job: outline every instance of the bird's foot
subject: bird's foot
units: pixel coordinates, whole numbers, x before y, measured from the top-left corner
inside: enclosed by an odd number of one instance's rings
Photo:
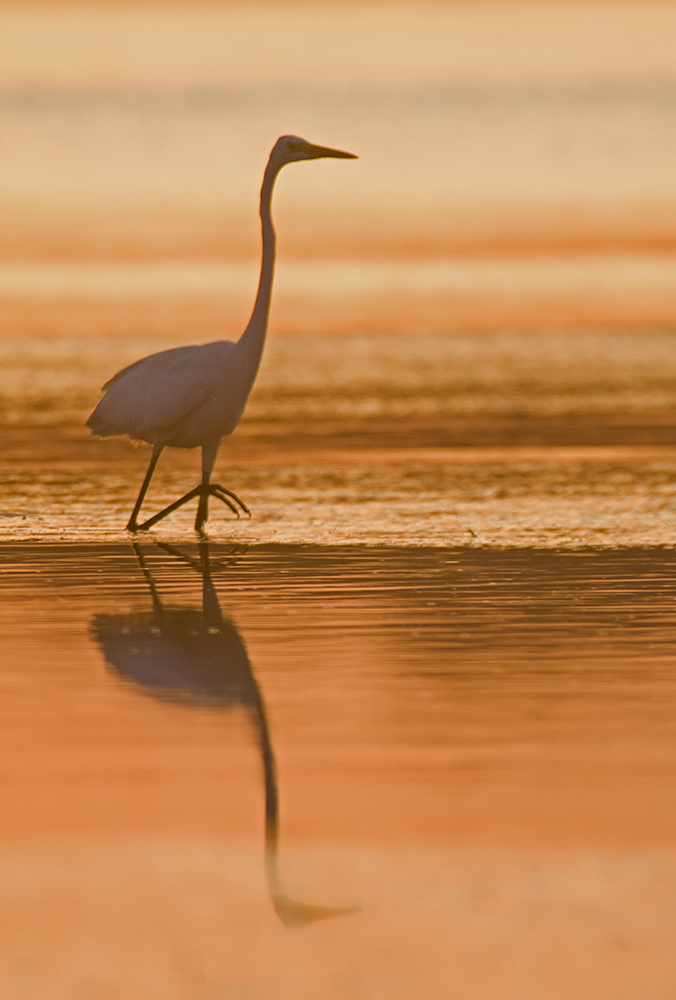
[[[210,495],[222,500],[239,519],[240,513],[236,504],[250,517],[251,513],[248,508],[240,498],[231,491],[217,484],[200,484],[181,498],[140,524],[134,518],[130,519],[126,530],[136,533],[137,532],[146,531],[165,517],[196,497],[200,497],[200,503],[195,528],[197,532],[201,533],[208,516],[208,511],[204,502]]]
[[[225,502],[239,517],[239,511],[229,502],[227,498],[233,499],[238,506],[251,518],[251,513],[246,504],[240,499],[236,493],[218,484],[210,484],[210,493]]]
[[[204,535],[204,526],[208,517],[208,497],[212,496],[222,501],[239,519],[240,513],[236,503],[251,518],[251,513],[241,499],[233,492],[218,484],[208,483],[210,484],[201,484],[198,488],[200,499],[195,525],[195,532]]]
[[[197,496],[202,496],[202,486],[200,485],[189,492],[179,499],[145,521],[141,524],[136,524],[132,527],[128,526],[128,530],[141,531],[146,531],[159,521],[179,508]]]

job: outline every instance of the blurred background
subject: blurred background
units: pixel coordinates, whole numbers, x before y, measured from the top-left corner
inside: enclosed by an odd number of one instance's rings
[[[268,151],[279,134],[292,133],[358,153],[359,162],[303,165],[284,172],[275,197],[281,256],[271,327],[274,332],[423,331],[512,328],[672,326],[676,312],[676,5],[643,2],[290,3],[13,3],[0,6],[0,253],[1,325],[6,333],[93,335],[142,332],[213,337],[242,330],[255,289],[258,248],[257,194]]]

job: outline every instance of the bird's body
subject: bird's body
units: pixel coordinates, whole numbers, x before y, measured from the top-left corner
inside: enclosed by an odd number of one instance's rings
[[[105,394],[86,422],[95,435],[104,437],[125,434],[153,445],[153,453],[147,473],[127,528],[134,531],[146,529],[194,497],[200,497],[195,529],[201,530],[208,517],[208,496],[217,496],[238,515],[238,506],[248,513],[246,505],[231,491],[209,482],[221,440],[235,429],[240,420],[257,374],[265,342],[275,263],[275,235],[271,215],[271,197],[277,174],[285,164],[300,160],[327,157],[354,158],[353,154],[313,145],[296,136],[282,136],[274,146],[264,174],[260,202],[262,234],[262,259],[258,289],[251,317],[245,331],[237,342],[221,341],[166,350],[141,359],[119,372],[102,387]],[[167,446],[185,448],[201,447],[203,475],[199,486],[143,523],[138,525],[137,519],[156,464],[163,449]]]
[[[186,448],[201,446],[214,436],[219,439],[231,433],[239,422],[251,387],[240,375],[241,366],[237,343],[219,341],[212,343],[186,346],[159,352],[144,358],[118,373],[103,387],[106,393],[89,420],[93,433],[103,437],[125,434],[153,445]]]

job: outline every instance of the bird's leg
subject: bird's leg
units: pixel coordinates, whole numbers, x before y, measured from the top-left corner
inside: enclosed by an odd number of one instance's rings
[[[138,515],[140,511],[153,474],[158,460],[164,447],[155,444],[149,465],[134,508],[125,530],[135,532],[143,529],[145,525],[140,528],[137,522]]]
[[[195,531],[201,533],[204,525],[208,518],[208,501],[211,493],[210,484],[210,478],[212,473],[221,439],[208,445],[202,445],[202,481],[200,489],[198,508],[195,524]]]
[[[165,517],[178,509],[196,497],[201,497],[206,490],[207,495],[215,496],[220,499],[239,517],[239,512],[232,502],[217,492],[218,488],[212,484],[201,484],[141,524],[136,526],[133,530],[140,531],[144,531],[149,529]]]
[[[146,531],[165,517],[198,496],[199,502],[195,526],[195,530],[201,533],[208,516],[208,497],[213,496],[221,500],[239,518],[239,513],[235,502],[248,514],[248,507],[232,492],[217,484],[211,484],[210,479],[220,442],[219,441],[203,447],[203,465],[202,483],[177,500],[139,525],[136,520],[139,511],[160,451],[154,455],[128,528],[134,531]]]
[[[202,533],[203,526],[206,522],[208,518],[208,500],[210,493],[208,483],[202,483],[199,489],[199,500],[197,514],[195,522],[195,532]]]
[[[147,530],[162,519],[202,493],[202,485],[196,487],[188,493],[141,524],[137,526],[135,530],[140,531]]]

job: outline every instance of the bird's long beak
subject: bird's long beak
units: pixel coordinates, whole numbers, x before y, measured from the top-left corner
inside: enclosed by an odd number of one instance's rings
[[[313,144],[304,142],[304,143],[289,144],[292,151],[305,153],[310,158],[320,158],[324,157],[341,158],[358,158],[355,154]]]

